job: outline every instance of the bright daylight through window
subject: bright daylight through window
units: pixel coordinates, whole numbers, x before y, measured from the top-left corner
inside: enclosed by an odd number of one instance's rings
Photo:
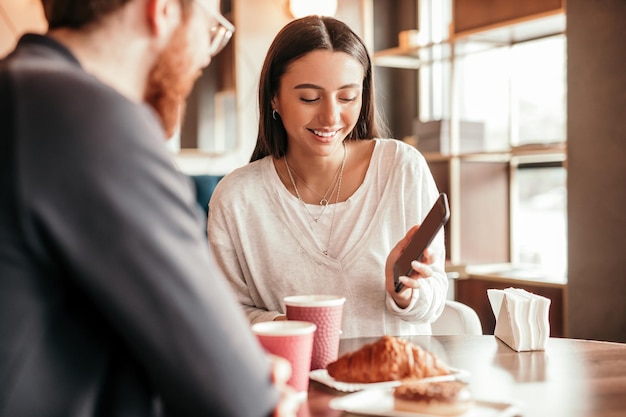
[[[460,135],[460,153],[474,151],[477,145],[486,153],[503,152],[511,155],[510,210],[511,262],[516,265],[530,266],[553,278],[566,278],[567,252],[566,170],[563,162],[566,137],[566,35],[559,34],[510,45],[488,46],[471,53],[457,52],[453,62],[445,58],[420,68],[420,121],[451,118],[453,104],[456,110],[456,118],[465,126],[478,126],[480,131],[480,144],[464,143],[463,126]],[[420,30],[426,30],[429,40],[436,43],[446,40],[451,16],[450,3],[437,0],[420,1]],[[560,150],[549,156],[546,147]],[[472,43],[459,42],[458,49]]]

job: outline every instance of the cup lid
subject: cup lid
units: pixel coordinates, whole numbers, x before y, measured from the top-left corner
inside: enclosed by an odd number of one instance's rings
[[[312,333],[316,330],[317,326],[313,323],[304,321],[288,320],[282,321],[274,321],[262,322],[252,325],[252,332],[259,335],[276,336],[295,335],[300,335]]]
[[[286,305],[294,306],[311,307],[326,307],[337,306],[341,305],[345,303],[346,299],[345,297],[333,295],[297,295],[295,296],[289,296],[282,298]]]

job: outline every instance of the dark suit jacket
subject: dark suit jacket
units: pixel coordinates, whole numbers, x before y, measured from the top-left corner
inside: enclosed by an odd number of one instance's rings
[[[189,179],[175,170],[157,119],[147,106],[131,102],[84,71],[70,52],[51,38],[29,35],[21,39],[16,51],[0,63],[0,416],[152,416],[164,411],[171,416],[232,415],[261,416],[269,414],[278,398],[269,380],[269,365],[207,246],[203,231],[204,214],[198,209]]]

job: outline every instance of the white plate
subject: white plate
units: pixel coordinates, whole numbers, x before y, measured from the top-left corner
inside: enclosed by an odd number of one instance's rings
[[[401,381],[397,380],[373,383],[350,383],[338,381],[329,375],[326,369],[320,369],[309,372],[310,379],[314,380],[342,392],[354,392],[369,389],[375,389],[392,388],[400,385]],[[422,381],[432,381],[466,380],[469,375],[467,371],[454,368],[449,368],[452,373],[448,375],[437,376],[420,379]]]
[[[387,389],[385,390],[369,390],[347,395],[330,401],[329,406],[333,409],[357,414],[390,417],[413,417],[422,416],[426,417],[432,415],[414,413],[405,411],[394,410],[393,389]],[[467,412],[458,417],[509,417],[522,416],[520,409],[513,404],[509,403],[475,400],[475,406]]]

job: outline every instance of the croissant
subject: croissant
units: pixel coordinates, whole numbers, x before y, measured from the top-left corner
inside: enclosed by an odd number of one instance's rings
[[[328,374],[338,381],[354,383],[368,383],[398,380],[409,378],[422,378],[449,374],[450,370],[446,364],[441,361],[433,354],[409,342],[390,336],[384,336],[375,342],[365,345],[358,350],[345,354],[333,362],[327,365]]]

